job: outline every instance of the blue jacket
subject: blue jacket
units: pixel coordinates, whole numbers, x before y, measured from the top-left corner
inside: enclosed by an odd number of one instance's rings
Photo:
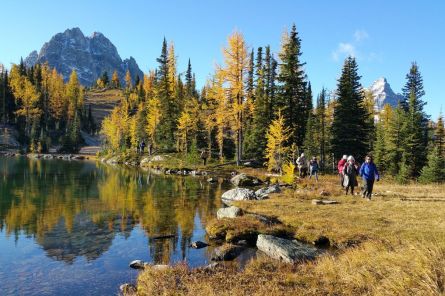
[[[365,163],[367,162],[363,163],[360,169],[359,174],[362,178],[366,180],[370,180],[379,179],[379,174],[377,170],[376,165],[373,163]]]

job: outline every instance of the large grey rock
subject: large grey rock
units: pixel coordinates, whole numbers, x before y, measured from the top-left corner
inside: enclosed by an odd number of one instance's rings
[[[313,199],[312,202],[313,205],[328,205],[337,204],[340,202],[333,200],[325,200]]]
[[[217,211],[217,219],[230,218],[235,218],[241,216],[243,213],[241,209],[237,207],[233,206],[229,206],[231,207],[221,208]]]
[[[255,177],[246,175],[247,174],[241,173],[243,174],[235,175],[235,176],[231,178],[231,183],[235,185],[236,186],[257,186],[263,184],[263,182],[259,179]]]
[[[134,261],[130,262],[129,267],[135,269],[145,269],[146,265],[147,267],[148,265],[149,264],[141,260],[132,260]]]
[[[256,191],[255,193],[257,197],[257,199],[263,199],[267,198],[269,194],[282,192],[281,191],[280,186],[277,184],[273,185],[268,187],[262,188]]]
[[[226,191],[222,196],[223,201],[224,200],[231,201],[248,200],[252,200],[256,199],[256,195],[255,194],[252,190],[244,188],[237,188]]]
[[[234,259],[240,255],[246,248],[243,246],[228,244],[226,244],[219,247],[215,248],[211,257],[212,262],[213,261],[230,261]]]
[[[80,83],[86,86],[91,86],[99,76],[106,72],[108,73],[110,79],[113,72],[117,71],[121,83],[124,83],[126,71],[129,71],[134,82],[137,75],[142,80],[143,74],[133,57],[122,60],[115,46],[101,33],[95,32],[90,36],[85,36],[79,28],[66,29],[67,30],[52,37],[50,41],[45,43],[38,54],[34,50],[25,60],[25,64],[29,67],[39,63],[43,63],[48,62],[50,67],[55,67],[59,73],[61,73],[66,81],[71,73],[72,69],[76,69]]]
[[[289,263],[293,263],[302,260],[307,260],[314,259],[317,254],[317,250],[313,247],[302,243],[295,240],[291,240],[275,237],[271,235],[267,235],[259,234],[257,241],[257,248],[271,257],[275,259],[283,261]]]

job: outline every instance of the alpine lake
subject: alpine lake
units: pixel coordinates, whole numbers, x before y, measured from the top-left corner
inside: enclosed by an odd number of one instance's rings
[[[212,185],[206,181],[206,177],[157,175],[152,172],[129,168],[105,165],[91,161],[38,160],[21,157],[10,158],[0,157],[0,295],[118,295],[121,283],[136,283],[138,271],[129,268],[129,262],[138,259],[154,264],[173,264],[184,261],[191,267],[207,265],[214,246],[201,249],[191,249],[190,243],[197,240],[206,241],[205,223],[216,216],[217,209],[223,206],[220,197],[231,185],[221,179]],[[167,235],[172,237],[159,238]]]

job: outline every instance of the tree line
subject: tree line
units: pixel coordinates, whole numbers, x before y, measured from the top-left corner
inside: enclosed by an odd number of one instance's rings
[[[394,176],[400,183],[415,178],[425,181],[444,181],[445,166],[444,155],[444,131],[442,114],[434,123],[423,110],[425,104],[422,75],[415,61],[410,67],[403,90],[403,99],[396,108],[386,105],[378,115],[374,109],[373,95],[362,88],[357,62],[354,57],[348,57],[342,67],[336,90],[331,92],[323,88],[317,96],[314,107],[311,83],[305,71],[305,63],[302,59],[302,42],[294,24],[290,31],[284,34],[278,54],[272,53],[269,45],[249,50],[242,34],[235,31],[228,39],[227,44],[223,49],[223,63],[217,66],[202,88],[198,91],[190,60],[184,73],[178,74],[174,43],[168,44],[164,37],[157,68],[149,71],[142,79],[136,78],[133,83],[129,71],[125,78],[125,84],[120,82],[116,72],[109,78],[107,73],[98,78],[96,87],[121,88],[125,98],[102,123],[105,149],[112,152],[135,151],[140,141],[146,141],[155,151],[170,152],[179,152],[192,157],[205,148],[215,161],[234,160],[239,164],[242,160],[256,160],[266,164],[270,170],[282,172],[285,165],[287,170],[301,152],[319,157],[321,168],[327,170],[344,154],[352,155],[361,162],[366,154],[372,153],[380,170]],[[51,111],[48,117],[38,113],[39,127],[44,123],[58,131],[72,127],[77,113],[79,119],[87,113],[82,104],[82,89],[79,85],[79,100],[66,93],[71,80],[65,86],[64,104],[59,113]],[[3,113],[3,118],[19,118],[25,135],[30,139],[33,126],[33,109],[22,108],[29,102],[13,87],[7,87],[6,101]],[[51,100],[50,91],[44,92],[21,66],[13,66],[11,73],[15,71],[35,85],[38,101],[44,105],[45,95]],[[12,86],[12,77],[2,79]],[[74,112],[70,102],[74,102],[78,112]],[[51,110],[50,104],[40,110]]]
[[[84,130],[91,133],[97,130],[90,108],[86,108],[84,104],[85,89],[79,83],[77,73],[73,70],[67,82],[64,82],[63,76],[57,72],[55,68],[51,68],[46,64],[37,64],[32,67],[26,67],[21,59],[20,65],[13,64],[10,71],[3,71],[0,76],[0,122],[5,125],[14,125],[19,133],[19,140],[27,152],[47,152],[51,146],[58,146],[61,151],[70,152],[77,151],[83,142],[79,131]]]

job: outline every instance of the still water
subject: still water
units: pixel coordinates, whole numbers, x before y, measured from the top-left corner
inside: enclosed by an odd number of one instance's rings
[[[197,250],[188,247],[193,240],[205,240],[205,222],[214,217],[217,210],[221,205],[220,196],[229,186],[223,183],[211,184],[199,177],[181,177],[158,175],[134,169],[117,168],[89,162],[54,160],[32,160],[24,158],[0,158],[0,295],[117,295],[119,284],[136,281],[137,271],[129,269],[128,263],[136,258],[156,264],[166,264],[185,261],[191,266],[208,264],[211,248]],[[176,234],[172,239],[153,239],[154,236]]]

